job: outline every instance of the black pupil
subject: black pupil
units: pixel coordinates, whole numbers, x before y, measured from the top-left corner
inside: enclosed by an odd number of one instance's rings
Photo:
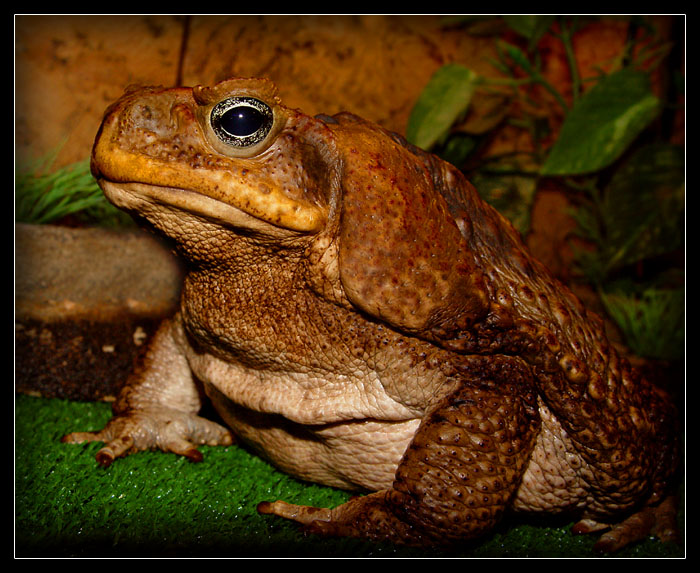
[[[248,97],[231,97],[220,102],[212,108],[210,119],[211,126],[218,138],[227,144],[241,149],[251,147],[264,140],[270,132],[274,121],[274,112],[267,104],[260,100]]]
[[[220,125],[222,129],[233,136],[242,137],[248,136],[253,134],[261,128],[265,122],[265,118],[261,112],[254,108],[247,105],[238,105],[225,112],[220,119]]]

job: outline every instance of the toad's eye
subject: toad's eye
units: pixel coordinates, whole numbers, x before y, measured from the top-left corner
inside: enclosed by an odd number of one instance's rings
[[[267,104],[257,99],[248,97],[231,97],[220,102],[213,107],[210,117],[211,125],[216,135],[225,143],[238,148],[245,148],[253,146],[263,140],[269,133],[273,124],[273,111]]]

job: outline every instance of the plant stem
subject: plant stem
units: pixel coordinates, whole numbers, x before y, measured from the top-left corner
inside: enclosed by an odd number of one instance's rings
[[[554,97],[561,107],[565,115],[569,111],[569,107],[567,103],[559,91],[553,86],[545,79],[541,75],[537,74],[536,78],[533,78],[535,82],[540,84],[543,87]]]
[[[490,86],[506,86],[514,88],[525,85],[534,84],[538,84],[545,88],[556,100],[566,114],[568,111],[568,105],[560,93],[542,76],[538,72],[532,71],[530,76],[518,79],[500,78],[494,78],[484,77],[479,81],[479,85],[486,88]]]
[[[576,102],[580,94],[581,82],[577,63],[573,45],[573,32],[576,26],[575,19],[571,26],[568,26],[566,20],[562,18],[561,23],[561,32],[557,36],[563,44],[567,61],[570,71],[572,83],[572,101]]]

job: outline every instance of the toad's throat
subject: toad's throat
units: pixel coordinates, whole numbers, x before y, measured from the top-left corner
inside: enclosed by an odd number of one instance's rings
[[[223,220],[234,214],[234,209],[278,227],[301,232],[313,232],[321,229],[326,219],[326,212],[316,205],[291,198],[275,188],[267,187],[263,190],[247,181],[244,176],[223,169],[187,168],[179,164],[141,154],[134,154],[119,147],[106,136],[98,139],[93,151],[92,170],[109,199],[118,206],[126,207],[117,200],[116,194],[127,186],[158,202],[208,216],[214,215]],[[111,188],[112,195],[105,189],[106,185]]]

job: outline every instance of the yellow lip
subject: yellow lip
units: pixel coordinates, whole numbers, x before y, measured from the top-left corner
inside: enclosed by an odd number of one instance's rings
[[[179,165],[163,161],[143,155],[133,154],[120,148],[103,132],[96,143],[93,152],[93,169],[102,177],[109,181],[125,183],[139,183],[158,187],[177,188],[197,193],[231,206],[270,224],[299,232],[312,232],[320,230],[324,224],[327,215],[325,211],[316,205],[295,200],[285,195],[273,187],[262,189],[258,186],[251,186],[242,175],[223,170],[205,169],[187,169]],[[187,208],[187,202],[183,200],[180,207]]]

